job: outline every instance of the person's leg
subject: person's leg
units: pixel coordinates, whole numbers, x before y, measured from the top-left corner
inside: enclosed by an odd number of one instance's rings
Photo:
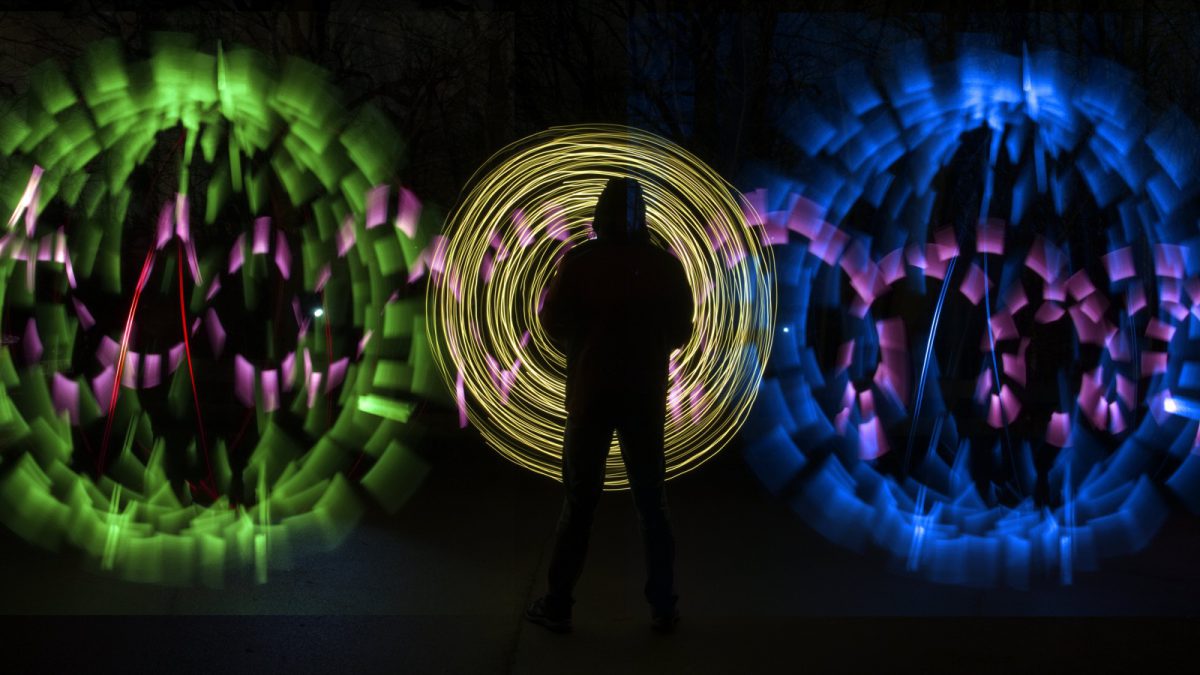
[[[569,417],[564,439],[563,479],[566,495],[558,525],[549,571],[549,592],[547,599],[553,610],[570,609],[574,587],[580,575],[585,559],[594,512],[602,492],[605,470],[605,462],[611,442],[613,430],[611,423],[605,416],[594,415],[586,417],[575,415]]]
[[[640,520],[644,541],[647,572],[647,581],[644,589],[645,597],[654,609],[654,615],[665,617],[673,616],[677,598],[674,586],[674,560],[675,544],[666,501],[664,442],[665,406],[646,405],[630,411],[618,421],[617,429],[622,453]]]

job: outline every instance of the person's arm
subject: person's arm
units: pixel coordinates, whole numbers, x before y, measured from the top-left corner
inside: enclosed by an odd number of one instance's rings
[[[668,346],[673,350],[682,347],[691,337],[693,329],[693,317],[694,307],[691,289],[681,262],[671,255],[670,259],[673,263],[670,285],[669,298],[669,305],[667,309],[667,338]]]

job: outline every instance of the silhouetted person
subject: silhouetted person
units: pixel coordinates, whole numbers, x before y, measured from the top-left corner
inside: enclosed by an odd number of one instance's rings
[[[633,179],[611,178],[597,203],[592,226],[597,236],[568,252],[552,282],[539,317],[550,336],[566,349],[567,359],[566,405],[567,419],[563,452],[563,481],[566,493],[549,570],[549,592],[528,607],[526,618],[556,631],[569,632],[573,589],[582,569],[595,509],[602,493],[606,459],[615,430],[643,531],[648,578],[643,591],[652,608],[653,627],[668,632],[677,620],[673,575],[674,542],[664,494],[664,441],[669,355],[691,337],[692,296],[682,265],[674,256],[650,243],[645,222],[645,208],[640,185]]]

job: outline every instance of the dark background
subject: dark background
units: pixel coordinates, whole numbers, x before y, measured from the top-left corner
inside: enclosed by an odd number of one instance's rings
[[[1079,573],[1072,587],[1043,581],[1026,591],[938,586],[901,576],[882,559],[853,553],[828,544],[761,489],[733,445],[711,463],[669,485],[679,542],[680,632],[667,640],[650,634],[643,604],[640,539],[628,494],[609,495],[603,502],[576,607],[576,635],[555,637],[520,621],[522,605],[542,591],[547,549],[560,499],[557,485],[509,465],[455,425],[452,412],[433,410],[426,423],[443,431],[429,438],[434,469],[423,487],[395,518],[373,512],[339,551],[307,559],[263,586],[235,580],[221,591],[140,586],[90,574],[71,556],[36,550],[6,531],[0,534],[0,645],[18,672],[62,672],[68,668],[278,672],[996,672],[1189,670],[1200,597],[1200,523],[1176,513],[1149,548],[1135,556],[1105,561],[1101,572]],[[927,44],[935,62],[955,56],[958,34],[985,34],[1005,51],[1047,45],[1075,55],[1110,59],[1134,73],[1153,111],[1175,106],[1200,121],[1200,15],[1186,2],[1024,2],[1013,11],[945,11],[941,3],[801,3],[693,8],[685,2],[485,3],[445,7],[415,3],[297,3],[260,11],[239,3],[197,3],[185,12],[101,9],[89,2],[64,12],[0,12],[0,98],[22,93],[31,67],[49,58],[68,65],[92,39],[119,35],[137,55],[153,31],[170,30],[254,46],[275,59],[294,54],[327,68],[351,105],[372,99],[384,107],[407,142],[400,180],[429,203],[451,208],[474,169],[507,143],[554,124],[619,121],[660,133],[694,152],[743,189],[751,166],[793,166],[799,155],[779,131],[792,101],[825,93],[837,68],[848,61],[886,59],[891,47],[915,39]]]

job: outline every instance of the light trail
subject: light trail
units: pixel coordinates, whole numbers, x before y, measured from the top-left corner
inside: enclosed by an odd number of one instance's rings
[[[594,205],[608,178],[628,175],[643,183],[651,240],[683,261],[695,304],[693,337],[674,357],[680,368],[671,389],[681,408],[666,420],[666,471],[669,478],[695,468],[717,452],[737,432],[752,405],[772,341],[775,295],[772,252],[763,243],[762,221],[746,199],[702,161],[674,143],[645,132],[612,124],[552,128],[501,149],[473,178],[461,204],[447,221],[445,245],[431,265],[438,272],[428,291],[428,331],[440,372],[449,389],[456,392],[460,376],[464,390],[459,403],[489,444],[509,460],[541,474],[559,478],[565,420],[565,355],[551,342],[537,318],[539,299],[568,248],[589,238]],[[627,488],[625,472],[615,442],[607,462],[606,489]]]

